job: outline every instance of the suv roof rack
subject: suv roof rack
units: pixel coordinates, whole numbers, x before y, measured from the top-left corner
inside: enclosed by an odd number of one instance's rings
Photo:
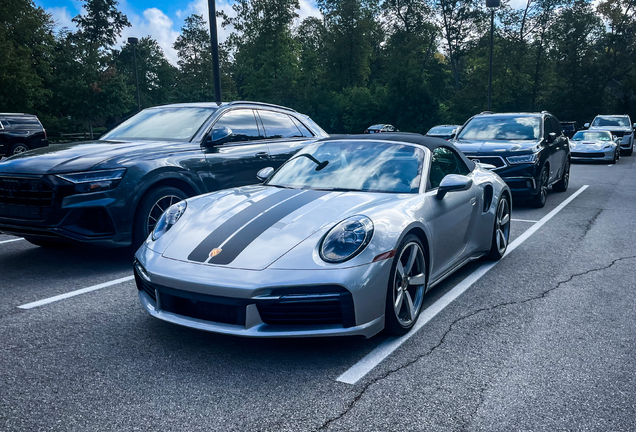
[[[494,112],[492,111],[483,111],[479,114],[494,114]]]
[[[295,110],[290,108],[278,105],[267,103],[262,102],[246,101],[233,101],[228,103],[228,105],[244,104],[248,104],[265,106],[277,108],[291,111],[296,112]]]

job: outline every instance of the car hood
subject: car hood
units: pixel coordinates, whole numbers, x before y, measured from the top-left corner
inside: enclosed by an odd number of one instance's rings
[[[163,252],[165,258],[205,265],[219,266],[250,270],[263,270],[320,229],[327,229],[350,215],[365,214],[383,204],[389,204],[400,199],[400,195],[353,192],[333,192],[309,190],[285,189],[263,186],[254,186],[211,194],[195,200],[205,201],[183,225]]]
[[[466,154],[495,155],[525,153],[533,152],[534,148],[538,145],[540,141],[518,140],[503,141],[493,140],[469,140],[459,139],[453,141],[453,144]]]
[[[625,132],[627,132],[628,133],[632,131],[632,128],[628,126],[591,126],[587,129],[590,131],[598,130],[601,131]]]
[[[174,143],[139,141],[98,141],[92,141],[49,146],[11,157],[0,163],[0,173],[25,174],[32,174],[39,175],[81,171],[89,170],[99,164],[115,158],[137,154],[145,154],[158,151],[167,151],[184,143]]]

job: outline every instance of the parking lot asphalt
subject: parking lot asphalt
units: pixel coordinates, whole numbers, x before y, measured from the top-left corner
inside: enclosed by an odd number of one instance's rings
[[[0,234],[0,431],[200,430],[205,431],[385,431],[636,430],[636,312],[636,157],[625,157],[616,165],[573,165],[570,188],[566,193],[551,193],[544,209],[533,209],[514,202],[512,240],[518,239],[515,249],[485,273],[483,261],[472,263],[433,289],[425,303],[433,311],[461,287],[466,288],[407,339],[397,341],[381,334],[371,339],[318,339],[256,340],[221,336],[175,326],[152,318],[141,309],[132,280],[25,310],[18,306],[131,276],[130,251],[73,249],[49,250]],[[381,347],[397,346],[352,384],[337,379],[348,371],[355,370]],[[560,207],[578,191],[579,195]]]

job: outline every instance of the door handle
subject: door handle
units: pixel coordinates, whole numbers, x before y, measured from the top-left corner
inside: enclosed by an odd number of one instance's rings
[[[266,152],[260,152],[255,154],[255,157],[263,159],[268,157],[268,153]]]

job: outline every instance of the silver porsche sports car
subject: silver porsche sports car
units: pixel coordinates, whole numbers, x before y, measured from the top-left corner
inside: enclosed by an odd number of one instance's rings
[[[506,251],[510,230],[511,192],[498,175],[471,161],[447,141],[414,134],[379,134],[326,139],[307,146],[274,172],[266,167],[258,173],[263,184],[230,189],[179,201],[164,212],[151,235],[136,253],[134,269],[141,304],[152,316],[176,324],[219,333],[258,337],[306,337],[351,335],[371,337],[385,328],[395,334],[405,333],[414,325],[421,311],[426,291],[464,264],[478,258],[500,259]]]

